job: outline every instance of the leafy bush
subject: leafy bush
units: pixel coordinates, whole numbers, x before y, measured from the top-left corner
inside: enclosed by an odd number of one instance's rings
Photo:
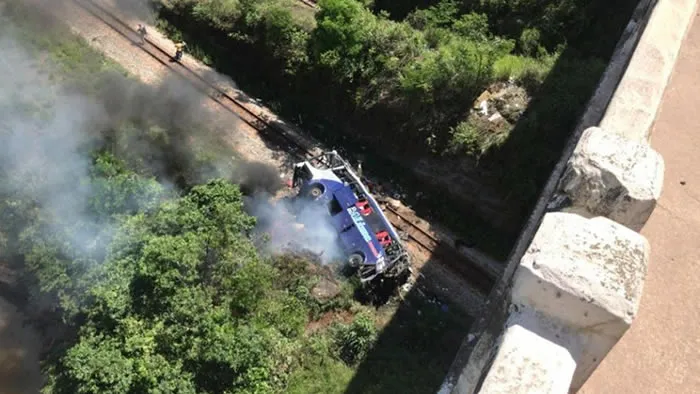
[[[216,27],[220,29],[232,29],[235,25],[236,21],[240,18],[242,12],[241,5],[239,0],[206,0],[194,2],[192,10],[194,16],[201,20],[209,21]]]
[[[519,45],[523,53],[529,56],[535,56],[542,53],[546,53],[546,50],[542,47],[540,45],[541,34],[537,28],[527,28],[522,31],[519,40]]]
[[[465,153],[475,157],[480,158],[493,149],[501,145],[508,137],[510,127],[504,124],[499,126],[493,124],[487,120],[483,120],[476,116],[471,116],[468,120],[460,123],[451,130],[451,138],[449,148],[452,153]]]
[[[339,393],[345,392],[353,376],[353,370],[348,366],[333,356],[333,342],[331,336],[324,334],[317,334],[309,337],[304,340],[300,357],[300,366],[290,377],[286,392],[297,394],[316,394]]]
[[[301,302],[285,293],[271,290],[272,268],[259,261],[252,244],[244,234],[252,228],[253,221],[242,212],[241,194],[233,184],[218,180],[193,188],[185,197],[163,204],[152,214],[135,216],[126,222],[107,256],[101,279],[84,286],[92,301],[81,306],[83,319],[77,344],[70,349],[52,377],[49,392],[65,392],[79,386],[86,393],[109,389],[118,392],[146,392],[166,387],[187,392],[273,392],[285,382],[292,350],[285,337],[299,337],[306,321],[306,311]],[[41,266],[36,269],[39,273],[46,272],[49,267]],[[67,274],[73,280],[75,273],[72,268]]]
[[[352,323],[348,325],[342,324],[337,325],[334,329],[333,336],[334,344],[339,358],[349,365],[353,365],[359,362],[367,355],[377,338],[377,331],[374,321],[370,315],[365,313],[361,313],[356,316]]]

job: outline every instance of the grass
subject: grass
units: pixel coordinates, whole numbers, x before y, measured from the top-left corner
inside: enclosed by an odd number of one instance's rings
[[[9,33],[38,59],[46,59],[42,66],[54,81],[68,87],[77,88],[83,93],[89,95],[96,92],[103,77],[110,73],[117,73],[130,78],[128,82],[141,83],[118,63],[110,59],[101,52],[91,47],[85,39],[72,33],[67,26],[57,23],[51,16],[31,10],[20,4],[5,7],[4,15],[0,17],[3,22],[0,30]],[[211,132],[206,125],[202,124],[188,132],[193,138],[187,139],[194,163],[208,172],[207,176],[228,176],[237,155],[234,154],[228,144],[222,143],[220,134]],[[120,126],[120,133],[124,138],[131,133],[132,138],[136,139],[141,131],[134,129],[134,125],[125,124]]]
[[[494,65],[494,75],[497,80],[506,80],[513,79],[520,82],[530,79],[540,84],[544,81],[547,76],[558,59],[558,54],[547,55],[537,58],[509,54],[496,61]]]
[[[40,59],[47,55],[51,67],[47,68],[53,80],[76,86],[90,90],[95,87],[101,75],[107,72],[117,72],[123,75],[128,75],[127,71],[117,63],[109,59],[103,54],[91,48],[85,40],[71,33],[69,29],[63,25],[58,25],[50,16],[30,10],[21,4],[11,3],[5,6],[0,29],[6,34],[10,34],[31,51]]]
[[[453,305],[429,300],[430,294],[412,290],[401,301],[393,299],[387,304],[377,309],[357,304],[350,292],[342,292],[333,300],[325,302],[330,308],[323,307],[327,317],[334,316],[332,321],[326,321],[323,315],[316,315],[311,321],[325,321],[324,327],[307,333],[303,341],[298,365],[292,372],[285,392],[302,394],[309,393],[329,394],[342,393],[431,393],[436,392],[456,353],[459,345],[471,323],[471,319],[463,314]],[[302,261],[291,259],[281,259],[277,266],[282,272],[280,286],[287,288],[310,288],[303,283],[314,283]],[[343,285],[351,285],[356,291],[360,285],[355,281],[343,281]],[[370,319],[375,329],[367,331],[365,319]],[[367,338],[373,338],[373,344],[367,349]],[[347,349],[354,349],[349,361]],[[347,321],[349,314],[353,322]],[[421,287],[418,283],[413,289]]]

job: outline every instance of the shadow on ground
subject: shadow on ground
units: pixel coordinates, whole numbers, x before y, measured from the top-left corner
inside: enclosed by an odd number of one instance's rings
[[[27,302],[26,292],[21,289],[17,282],[18,274],[14,265],[3,262],[0,266],[0,394],[31,394],[38,393],[43,383],[40,367],[40,361],[42,344],[41,337],[35,327],[29,323],[28,317],[21,309]]]

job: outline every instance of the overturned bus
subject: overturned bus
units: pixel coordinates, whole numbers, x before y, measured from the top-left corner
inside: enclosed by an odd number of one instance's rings
[[[350,266],[358,269],[360,280],[365,283],[377,278],[399,278],[409,273],[410,265],[409,256],[397,232],[386,217],[377,203],[359,177],[348,163],[335,151],[327,152],[295,165],[291,186],[298,189],[296,198],[304,198],[326,206],[330,220],[337,233],[337,240]]]

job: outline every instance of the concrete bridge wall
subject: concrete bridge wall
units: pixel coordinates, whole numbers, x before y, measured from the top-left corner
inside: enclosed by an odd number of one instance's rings
[[[664,167],[663,158],[648,145],[649,134],[682,42],[698,7],[695,0],[641,0],[616,48],[610,63],[541,195],[510,256],[504,275],[491,293],[482,316],[466,337],[439,393],[564,393],[577,391],[634,321],[642,293],[649,257],[649,243],[639,232],[650,215],[661,193]]]

